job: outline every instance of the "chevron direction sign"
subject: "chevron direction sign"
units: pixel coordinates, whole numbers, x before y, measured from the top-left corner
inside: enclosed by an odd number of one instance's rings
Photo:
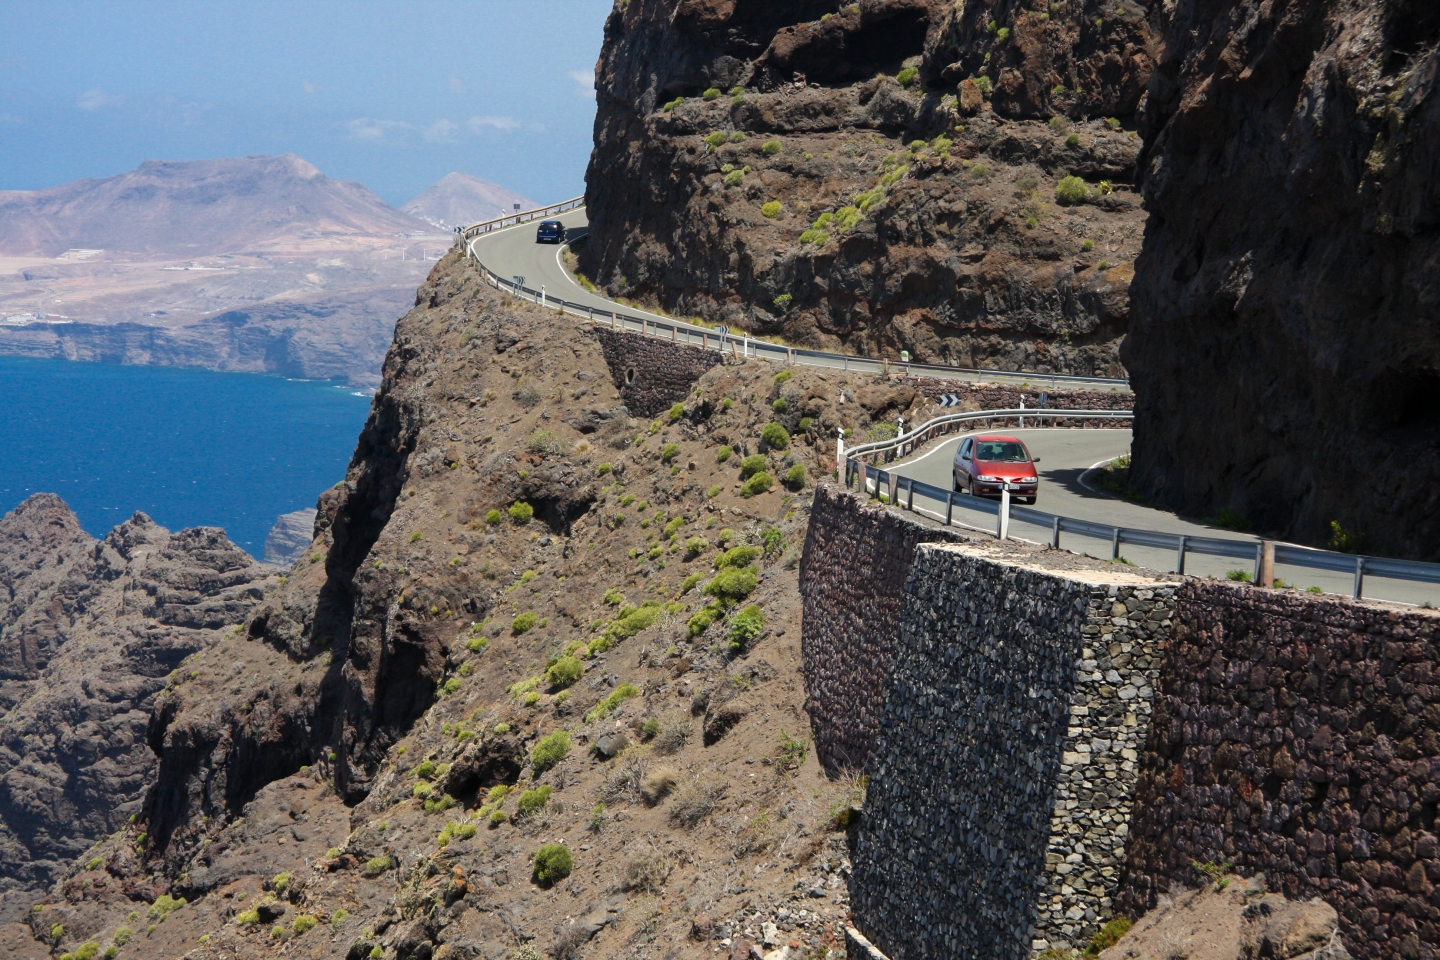
[[[943,395],[938,398],[938,402],[941,407],[950,407],[957,406],[960,402],[960,398],[955,395]]]

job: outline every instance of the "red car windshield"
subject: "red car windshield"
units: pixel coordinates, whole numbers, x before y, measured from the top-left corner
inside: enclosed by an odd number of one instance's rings
[[[1023,445],[1015,441],[979,441],[976,446],[975,458],[980,461],[1022,463],[1029,462],[1030,458]]]

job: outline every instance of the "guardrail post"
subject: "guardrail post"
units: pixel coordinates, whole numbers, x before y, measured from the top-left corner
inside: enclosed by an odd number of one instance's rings
[[[1121,534],[1121,528],[1115,527],[1112,534],[1112,554],[1111,559],[1115,560],[1119,558],[1119,554]]]
[[[648,319],[642,314],[640,319],[641,329],[640,331],[642,335],[646,335],[648,331],[647,332],[647,327]]]
[[[997,518],[997,539],[1003,541],[1008,538],[1008,533],[1010,506],[1009,484],[1002,484],[1001,501],[1000,508]]]
[[[1055,516],[1052,521],[1051,541],[1050,545],[1052,549],[1059,549],[1060,542],[1061,520],[1060,516]]]
[[[954,492],[953,489],[947,493],[946,504],[945,524],[948,528],[952,523],[953,507]]]
[[[898,504],[898,497],[899,475],[891,471],[887,471],[887,477],[888,481],[887,486],[889,499],[892,504]]]
[[[1264,544],[1263,541],[1255,545],[1255,558],[1253,576],[1253,582],[1257,585],[1269,585],[1262,581]]]
[[[1275,545],[1273,541],[1263,540],[1261,544],[1260,561],[1256,583],[1265,587],[1273,587],[1275,580]]]
[[[1176,573],[1183,575],[1185,572],[1185,558],[1188,541],[1188,536],[1180,535],[1177,549],[1176,566]]]
[[[1353,598],[1358,600],[1362,598],[1363,583],[1365,566],[1365,558],[1362,556],[1356,558],[1353,591]]]
[[[914,478],[907,478],[908,497],[907,508],[908,509],[913,512],[914,508]]]

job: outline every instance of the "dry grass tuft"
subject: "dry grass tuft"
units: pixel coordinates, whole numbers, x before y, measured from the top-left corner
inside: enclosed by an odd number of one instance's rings
[[[655,737],[655,749],[662,754],[669,754],[677,752],[689,742],[693,729],[693,722],[689,716],[675,712],[661,719],[660,728]]]
[[[602,789],[602,799],[608,803],[621,801],[638,804],[644,796],[644,785],[647,779],[648,763],[644,752],[638,748],[632,747],[622,752],[616,759]]]
[[[660,893],[672,869],[671,861],[662,852],[647,844],[640,852],[629,860],[622,874],[622,889],[629,891],[637,890],[650,893]]]
[[[644,778],[641,790],[645,801],[651,805],[655,805],[674,790],[678,780],[678,772],[671,766],[659,766],[649,771]]]
[[[682,786],[675,793],[669,811],[669,818],[672,823],[689,828],[693,827],[713,812],[727,791],[727,785],[721,781],[697,779]]]

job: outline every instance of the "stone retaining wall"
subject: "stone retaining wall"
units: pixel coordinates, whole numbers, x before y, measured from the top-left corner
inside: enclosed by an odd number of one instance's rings
[[[668,341],[651,336],[594,326],[613,380],[632,416],[643,418],[653,417],[667,410],[675,403],[687,399],[694,384],[709,369],[722,363],[720,352]]]
[[[1158,647],[1165,642],[1176,584],[1052,552],[979,544],[921,544],[910,568],[883,714],[867,771],[872,779],[857,837],[850,897],[857,927],[893,960],[977,956],[1021,960],[1037,948],[1082,942],[1108,916],[1119,875],[1138,751],[1147,731],[1148,713],[1138,701],[1154,681]]]
[[[953,395],[959,399],[956,410],[967,411],[1017,408],[1023,398],[1028,407],[1038,407],[1038,396],[1043,391],[1049,395],[1048,407],[1060,409],[1133,410],[1135,396],[1128,391],[1075,389],[1062,384],[1055,389],[1048,386],[1043,375],[1037,374],[1035,383],[1027,386],[986,383],[929,377],[901,377],[900,381],[913,387],[925,396],[933,400],[945,395]]]
[[[871,506],[868,500],[823,481],[816,488],[800,569],[803,673],[807,696],[806,704],[819,761],[831,770],[863,770],[877,731],[884,700],[891,653],[898,635],[898,613],[916,545],[925,542],[962,542],[967,538],[957,532],[929,526],[899,512]]]
[[[1321,896],[1338,910],[1344,944],[1357,957],[1433,958],[1440,949],[1440,748],[1440,616],[1427,611],[1401,612],[1380,606],[1195,580],[1178,597],[1176,638],[1162,670],[1151,737],[1142,755],[1134,827],[1118,908],[1134,916],[1144,912],[1175,882],[1191,885],[1201,881],[1191,862],[1232,861],[1244,875],[1263,873],[1268,884],[1293,899]]]

